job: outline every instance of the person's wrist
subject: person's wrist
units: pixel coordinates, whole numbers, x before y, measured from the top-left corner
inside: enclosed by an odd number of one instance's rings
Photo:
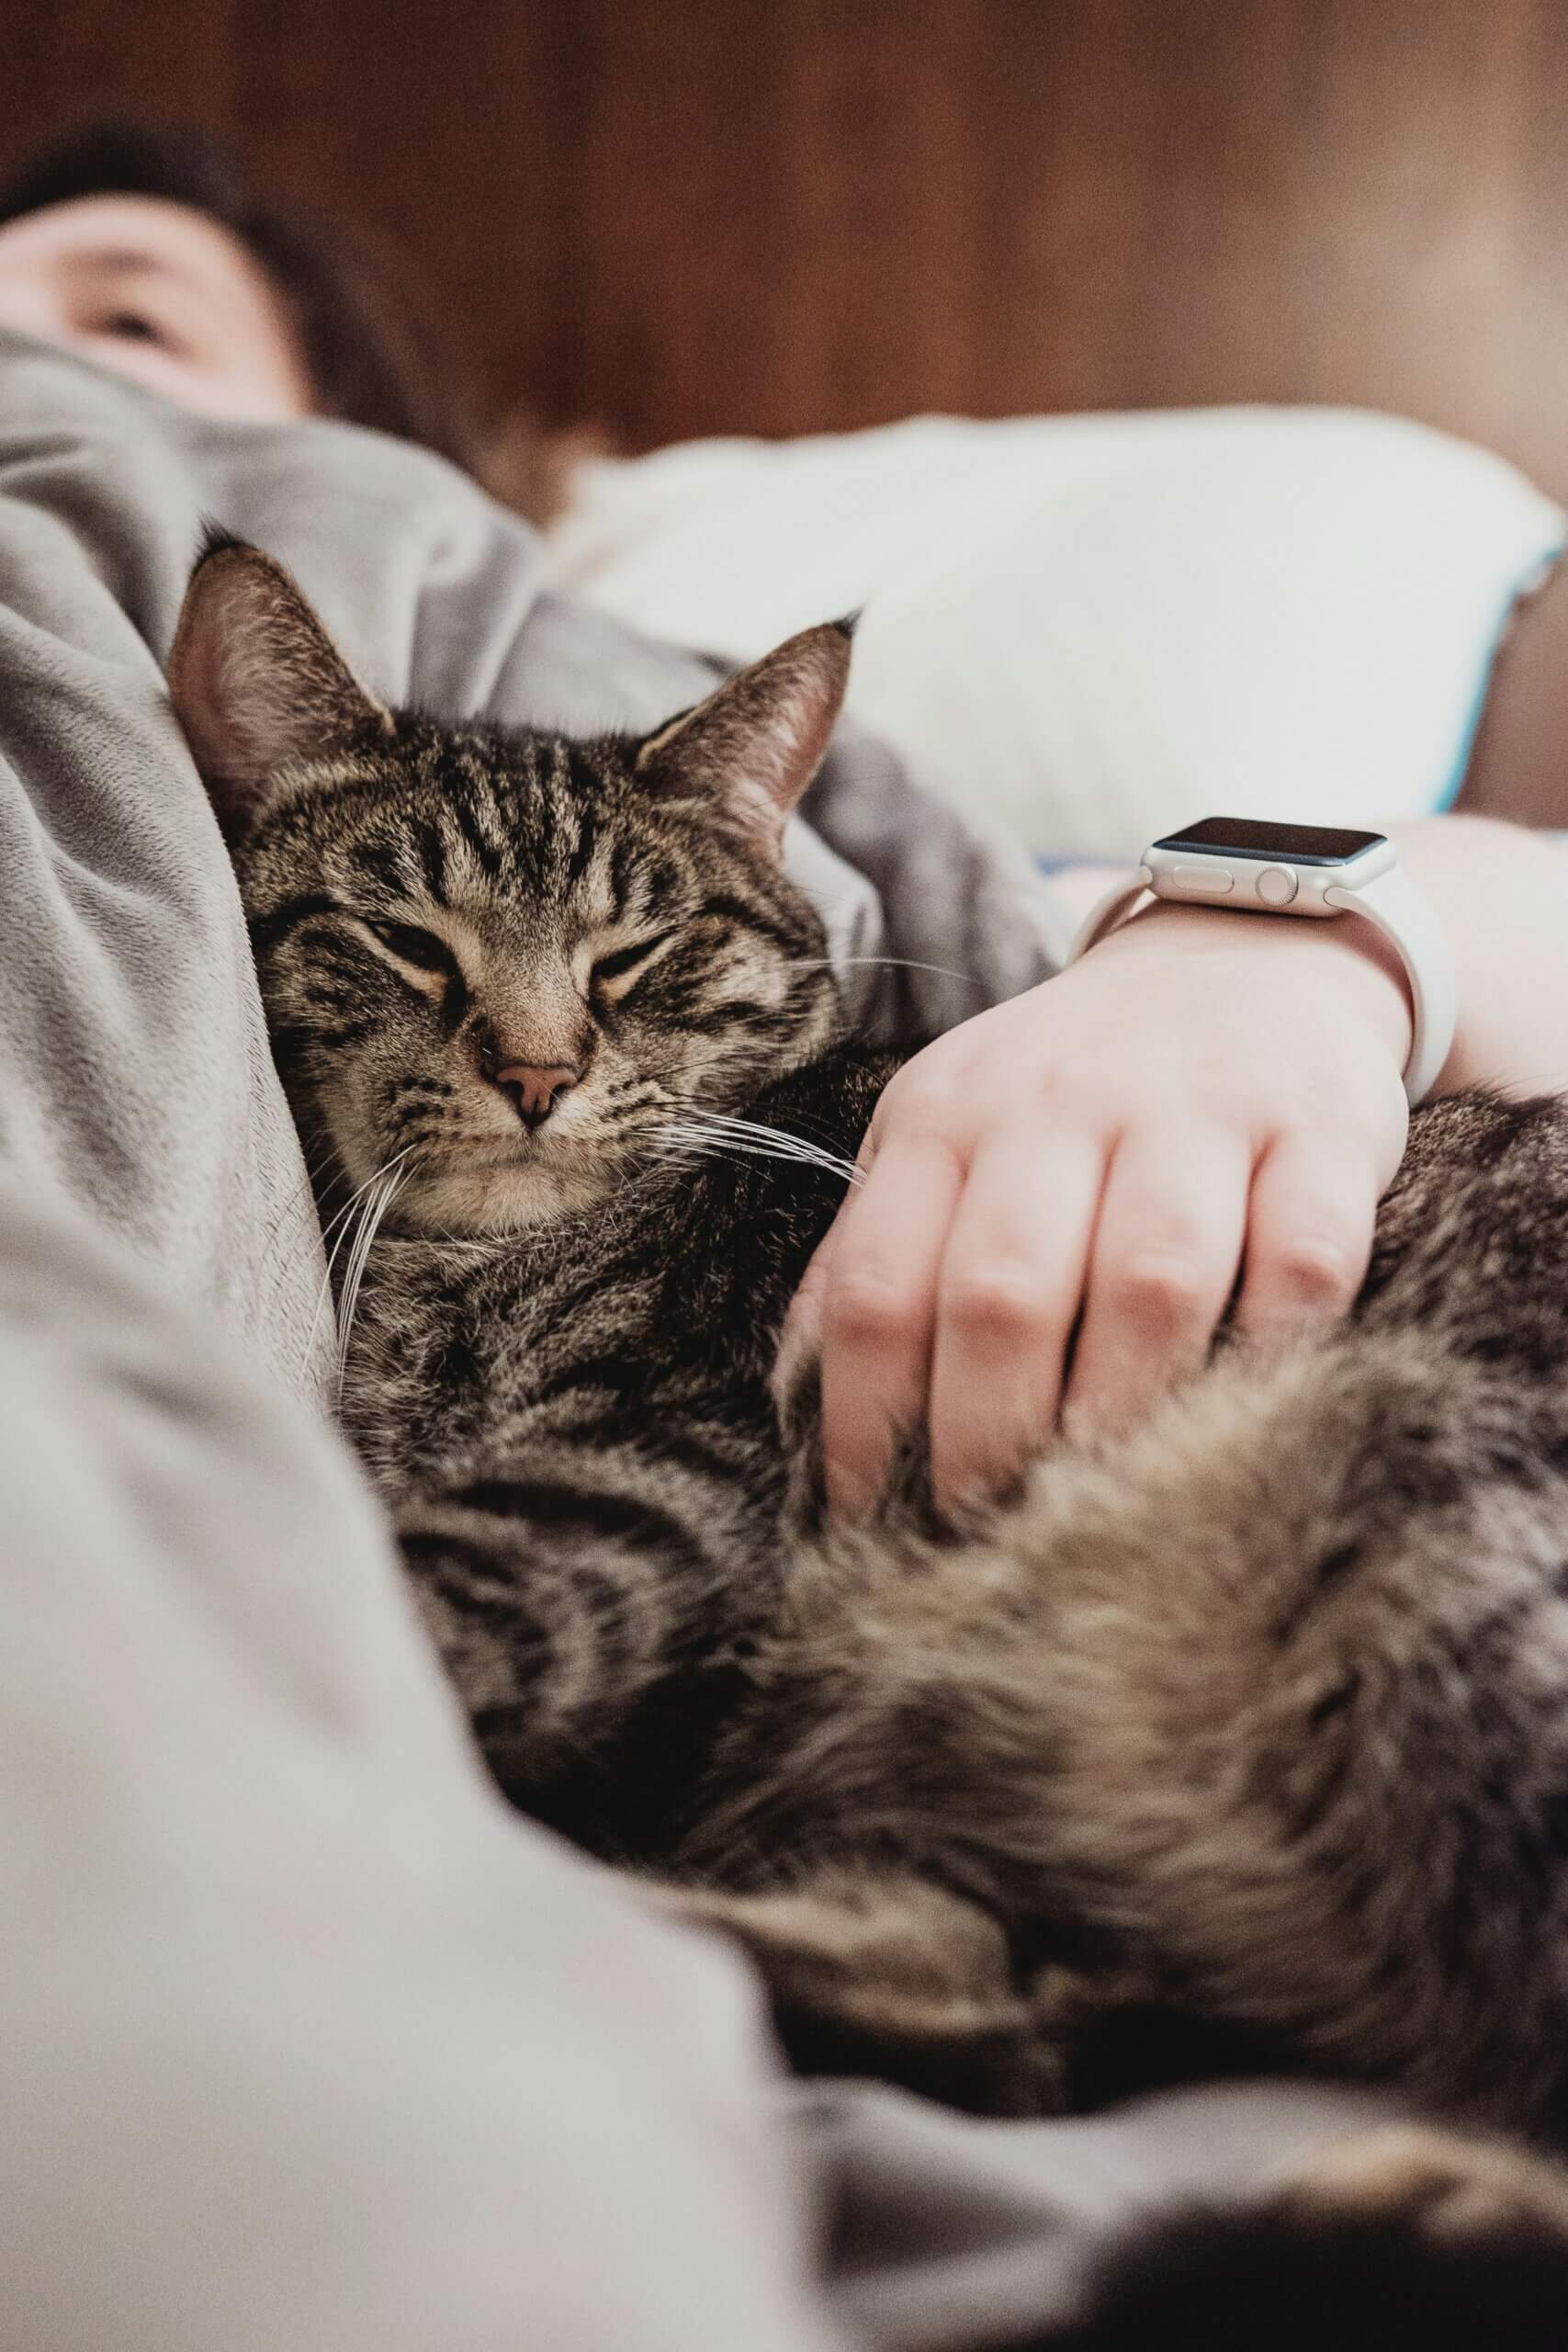
[[[1328,921],[1269,917],[1193,907],[1171,901],[1154,901],[1117,926],[1090,950],[1080,969],[1105,955],[1148,959],[1156,967],[1176,954],[1235,968],[1236,985],[1247,985],[1247,972],[1310,974],[1312,986],[1326,990],[1361,1013],[1388,1047],[1399,1071],[1404,1071],[1413,1044],[1413,1008],[1408,982],[1396,950],[1369,922],[1348,913]]]

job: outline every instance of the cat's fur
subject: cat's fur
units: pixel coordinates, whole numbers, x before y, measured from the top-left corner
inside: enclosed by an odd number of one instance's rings
[[[846,1538],[818,1525],[809,1389],[777,1419],[768,1384],[783,1311],[843,1185],[811,1158],[693,1157],[701,1113],[740,1116],[847,1159],[890,1065],[833,1040],[837,1007],[818,919],[777,867],[782,820],[808,781],[839,706],[849,652],[841,628],[808,631],[648,741],[509,735],[385,711],[360,690],[290,582],[254,550],[218,544],[195,574],[170,669],[175,703],[233,846],[281,1069],[331,1211],[358,1186],[390,1200],[359,1289],[342,1397],[345,1422],[387,1499],[422,1609],[506,1794],[750,1946],[801,2063],[875,2070],[975,2106],[1022,2112],[1072,2103],[1155,2067],[1246,2058],[1392,2083],[1449,2110],[1558,2133],[1568,2119],[1568,1120],[1558,1102],[1459,1098],[1419,1114],[1351,1323],[1267,1363],[1224,1346],[1210,1369],[1122,1440],[1053,1449],[1009,1506],[962,1536],[923,1523],[918,1462],[873,1529]],[[529,1136],[502,1076],[514,1064],[575,1067],[578,1084]]]

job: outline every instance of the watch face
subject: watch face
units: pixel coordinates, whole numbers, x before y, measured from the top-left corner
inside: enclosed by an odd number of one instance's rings
[[[1383,842],[1386,837],[1374,831],[1274,823],[1241,819],[1210,818],[1155,842],[1153,847],[1178,853],[1190,851],[1269,862],[1286,861],[1299,865],[1328,866],[1346,863]]]

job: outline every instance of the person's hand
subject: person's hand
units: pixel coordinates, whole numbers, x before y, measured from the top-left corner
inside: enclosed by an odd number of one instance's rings
[[[851,1515],[868,1508],[885,1479],[895,1432],[928,1422],[937,1499],[945,1506],[1005,1486],[1064,1417],[1069,1430],[1125,1422],[1202,1361],[1240,1276],[1237,1324],[1261,1344],[1348,1307],[1364,1275],[1377,1204],[1398,1166],[1407,1128],[1402,1071],[1410,1043],[1410,1012],[1397,965],[1361,922],[1282,922],[1161,906],[1127,923],[1060,977],[962,1025],[912,1058],[886,1089],[859,1156],[863,1175],[814,1259],[789,1316],[780,1357],[779,1383],[819,1343],[827,1479],[831,1508]]]

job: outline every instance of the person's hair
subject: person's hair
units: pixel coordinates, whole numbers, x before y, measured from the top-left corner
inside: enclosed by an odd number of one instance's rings
[[[475,462],[474,427],[405,286],[363,232],[326,227],[303,210],[275,204],[252,190],[238,157],[221,141],[195,127],[126,120],[86,123],[48,147],[0,190],[0,221],[93,196],[132,195],[162,198],[202,213],[231,232],[246,248],[276,292],[299,342],[315,400],[323,413],[419,442],[468,467]]]

